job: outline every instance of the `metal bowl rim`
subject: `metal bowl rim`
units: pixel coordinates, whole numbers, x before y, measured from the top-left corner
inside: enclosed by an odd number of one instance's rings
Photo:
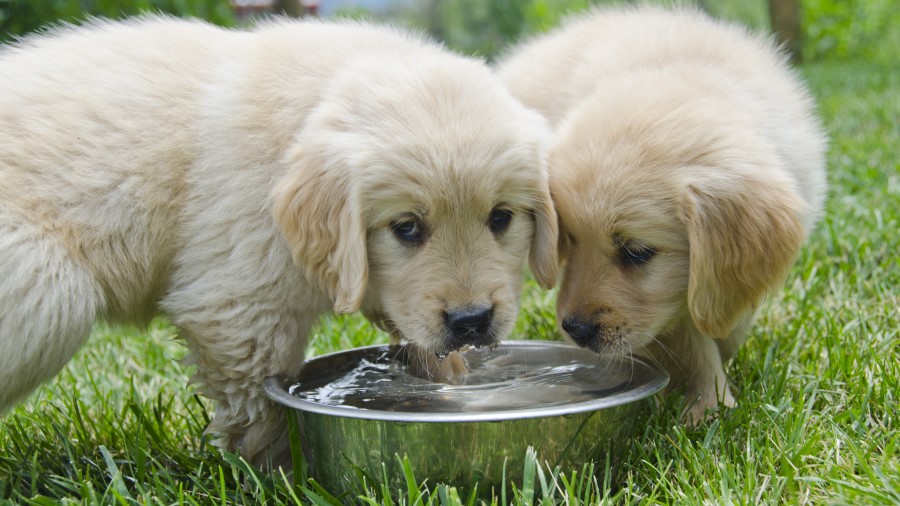
[[[641,358],[633,356],[628,359],[640,364],[654,373],[647,382],[635,389],[629,390],[610,396],[592,400],[564,405],[529,409],[503,410],[469,413],[421,413],[384,411],[352,408],[321,404],[301,399],[288,393],[284,387],[284,379],[276,377],[267,378],[263,384],[265,396],[282,405],[301,411],[323,415],[378,421],[439,423],[460,422],[497,422],[521,419],[565,416],[601,410],[637,401],[652,396],[664,388],[670,382],[667,371],[651,366]],[[529,340],[503,341],[499,346],[528,347],[554,347],[579,348],[561,342]],[[389,346],[382,344],[343,350],[315,357],[308,362],[323,360],[353,351],[381,348]]]

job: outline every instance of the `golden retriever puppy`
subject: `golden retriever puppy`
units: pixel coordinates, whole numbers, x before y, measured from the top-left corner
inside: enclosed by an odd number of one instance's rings
[[[468,345],[490,345],[507,335],[517,314],[524,263],[528,257],[536,278],[547,287],[556,280],[557,220],[550,201],[545,148],[550,135],[543,117],[518,103],[483,63],[454,55],[421,37],[389,28],[353,23],[270,21],[251,31],[226,30],[195,21],[153,17],[120,22],[93,21],[84,27],[55,29],[4,48],[0,54],[0,330],[0,410],[4,410],[60,370],[85,341],[96,318],[142,323],[159,310],[170,318],[190,348],[200,392],[216,402],[210,431],[221,434],[220,443],[257,463],[280,456],[283,414],[264,397],[261,385],[268,376],[299,373],[309,328],[324,311],[363,311],[375,324],[436,354]]]
[[[601,353],[644,353],[665,366],[672,376],[671,386],[684,389],[690,403],[684,417],[699,420],[708,408],[735,404],[722,366],[744,340],[765,294],[781,285],[821,211],[826,188],[824,161],[826,141],[808,92],[770,39],[688,9],[638,8],[598,9],[518,48],[499,67],[498,73],[517,97],[543,113],[556,128],[550,156],[551,191],[560,221],[560,257],[564,268],[556,313],[563,333],[580,345]]]

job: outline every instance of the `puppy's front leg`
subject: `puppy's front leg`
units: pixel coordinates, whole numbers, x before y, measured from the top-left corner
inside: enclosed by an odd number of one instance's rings
[[[191,359],[197,367],[192,383],[197,384],[199,392],[215,402],[215,411],[207,432],[221,436],[214,444],[230,451],[237,451],[252,464],[262,467],[287,465],[290,461],[284,409],[264,396],[263,385],[269,376],[295,377],[303,365],[308,331],[320,311],[315,308],[298,309],[283,301],[253,299],[247,295],[245,303],[237,304],[232,300],[209,301],[207,306],[192,308],[185,303],[172,318],[191,350]]]
[[[681,415],[681,420],[692,425],[707,419],[707,413],[722,406],[729,407],[735,406],[735,399],[728,384],[719,347],[716,341],[699,333],[696,329],[687,329],[662,341],[666,349],[654,349],[652,354],[656,360],[663,364],[670,373],[671,379],[670,385],[683,385],[686,405]]]
[[[706,419],[708,411],[721,407],[735,407],[735,400],[728,383],[719,349],[714,339],[699,335],[694,335],[699,344],[694,348],[693,364],[691,364],[692,376],[684,383],[688,386],[685,392],[687,406],[681,416],[682,420],[691,424],[696,424]]]

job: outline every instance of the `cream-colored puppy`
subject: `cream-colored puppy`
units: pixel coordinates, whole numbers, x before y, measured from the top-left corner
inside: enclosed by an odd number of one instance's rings
[[[60,28],[2,49],[0,67],[0,412],[58,372],[85,341],[96,318],[141,323],[159,310],[171,318],[193,354],[200,391],[217,403],[210,430],[224,435],[220,443],[256,462],[279,457],[282,415],[263,395],[260,384],[271,375],[295,376],[302,366],[308,329],[324,311],[350,312],[360,309],[379,326],[432,352],[446,352],[467,345],[492,344],[509,332],[517,313],[523,264],[527,257],[539,282],[552,286],[556,275],[557,220],[550,202],[544,150],[549,135],[544,118],[519,104],[483,63],[453,55],[418,36],[365,24],[271,21],[250,32],[225,30],[199,22],[165,18],[147,18],[118,23],[96,21],[81,28]]]
[[[684,388],[691,404],[685,415],[698,420],[708,408],[735,404],[722,365],[745,339],[764,295],[781,284],[821,211],[826,188],[824,161],[826,141],[808,92],[769,38],[752,34],[743,28],[712,19],[696,11],[643,7],[594,11],[549,34],[520,46],[499,68],[499,74],[516,96],[548,117],[557,129],[550,156],[551,188],[560,221],[561,253],[564,269],[557,310],[560,327],[574,342],[601,353],[645,353],[666,366],[673,378],[671,386]]]

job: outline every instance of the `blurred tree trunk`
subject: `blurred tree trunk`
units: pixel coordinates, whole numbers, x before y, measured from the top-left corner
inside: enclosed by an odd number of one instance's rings
[[[426,9],[427,9],[426,13],[429,33],[438,40],[444,40],[444,33],[441,7],[440,0],[431,0],[427,2]]]
[[[800,63],[802,56],[802,36],[800,18],[800,0],[768,0],[770,20],[772,29],[776,36],[778,41],[783,45],[789,56],[792,63]]]
[[[696,3],[697,7],[698,7],[703,11],[710,14],[713,12],[710,8],[708,0],[697,0]]]
[[[274,0],[272,7],[272,11],[276,13],[293,17],[301,17],[308,14],[308,9],[302,4],[301,0]]]

